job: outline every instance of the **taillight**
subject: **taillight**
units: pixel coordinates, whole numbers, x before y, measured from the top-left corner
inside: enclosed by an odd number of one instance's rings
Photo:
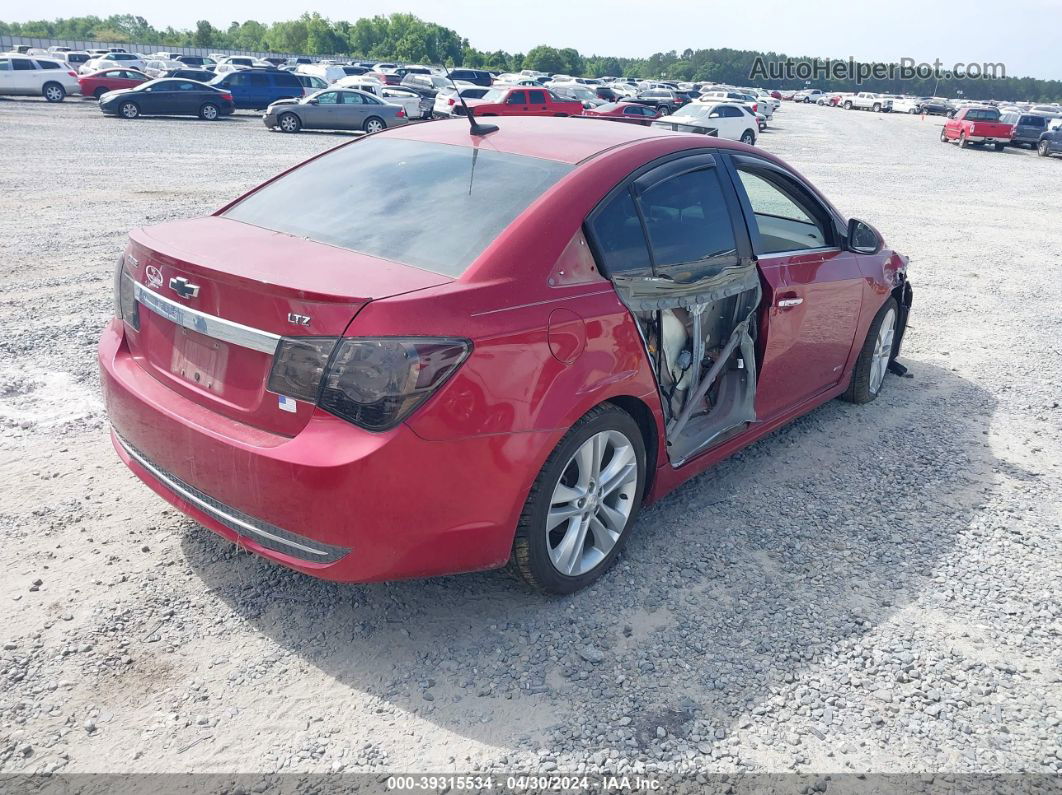
[[[135,285],[132,277],[125,267],[125,255],[121,254],[117,261],[115,271],[114,298],[114,308],[115,316],[123,320],[135,330],[139,331],[139,314],[138,307],[135,297]]]
[[[448,101],[448,105],[452,107],[456,104],[456,100],[454,98],[450,98]]]
[[[399,109],[396,114],[396,118],[404,118],[406,114],[405,113],[404,109]]]
[[[751,107],[753,112],[758,112],[758,103],[753,103]]]
[[[304,338],[282,338],[276,353],[268,384],[269,391],[314,403],[330,413],[368,430],[380,431],[392,428],[406,418],[450,377],[471,351],[471,342],[463,339],[415,337],[407,338]]]
[[[228,101],[233,101],[233,95],[230,93],[222,93],[221,96],[222,99]]]
[[[68,71],[67,74],[72,77],[77,78],[77,73],[73,71]]]

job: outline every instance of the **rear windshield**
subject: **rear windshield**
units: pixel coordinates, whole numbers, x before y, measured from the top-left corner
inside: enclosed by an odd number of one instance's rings
[[[966,120],[975,121],[995,122],[999,120],[1000,116],[998,111],[993,109],[978,109],[974,110],[968,110],[965,116]]]
[[[1045,127],[1045,121],[1044,117],[1027,115],[1020,118],[1019,124],[1024,126],[1041,127]]]
[[[375,137],[334,150],[265,186],[223,213],[226,218],[451,276],[459,276],[506,227],[537,198],[573,168],[569,164],[469,147]]]

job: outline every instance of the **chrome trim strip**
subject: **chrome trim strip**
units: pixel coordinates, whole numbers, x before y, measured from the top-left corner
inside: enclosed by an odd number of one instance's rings
[[[275,535],[252,525],[227,512],[222,511],[196,495],[173,477],[150,462],[116,433],[115,436],[129,456],[150,472],[168,488],[189,502],[193,503],[211,517],[218,518],[246,530],[247,535],[254,537],[263,537],[274,543],[297,549],[304,553],[322,557],[333,557],[328,550],[317,549]]]
[[[278,335],[247,326],[193,309],[163,296],[149,289],[141,283],[134,281],[134,296],[141,305],[178,325],[222,341],[250,349],[273,355],[281,339]]]

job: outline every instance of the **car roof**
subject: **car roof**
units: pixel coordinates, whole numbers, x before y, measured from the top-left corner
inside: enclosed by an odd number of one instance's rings
[[[637,125],[612,123],[586,118],[512,117],[490,117],[489,122],[498,124],[499,130],[484,136],[470,135],[468,121],[464,118],[403,126],[386,131],[385,136],[462,146],[476,146],[488,150],[576,164],[614,148],[646,140],[673,137],[677,133]],[[732,148],[732,142],[712,138],[711,147]],[[689,137],[704,145],[702,135]]]

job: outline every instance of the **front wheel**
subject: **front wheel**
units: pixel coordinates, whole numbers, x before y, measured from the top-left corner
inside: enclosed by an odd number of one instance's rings
[[[278,126],[280,130],[286,133],[296,133],[300,131],[301,127],[301,121],[296,114],[288,112],[281,115],[278,120]]]
[[[879,311],[871,325],[861,351],[854,366],[848,389],[841,396],[843,400],[858,404],[868,403],[876,399],[881,390],[886,373],[894,355],[898,314],[898,308],[896,300],[890,297]]]
[[[122,117],[128,119],[135,119],[141,114],[138,105],[133,102],[123,102],[119,108],[119,112]]]
[[[625,545],[641,504],[646,478],[646,454],[640,428],[631,416],[616,406],[605,404],[592,409],[570,429],[550,455],[531,488],[516,530],[510,566],[521,578],[539,590],[553,594],[569,594],[590,584],[609,568]]]
[[[43,86],[42,93],[43,97],[49,102],[55,103],[63,101],[66,96],[66,90],[61,84],[54,83],[48,83]]]
[[[386,126],[382,120],[376,117],[371,117],[365,121],[363,128],[366,133],[374,133],[379,132],[386,128]]]
[[[215,105],[211,103],[207,103],[201,107],[198,115],[201,119],[210,121],[217,120],[220,114],[219,108]]]
[[[1038,155],[1042,157],[1048,157],[1050,153],[1049,148],[1049,143],[1046,141],[1040,141],[1037,149]]]
[[[946,131],[943,127],[940,134],[940,141],[943,142],[947,143],[949,140],[947,136]]]
[[[853,103],[850,101],[846,101],[843,105],[844,109],[849,110],[853,109]]]
[[[751,146],[755,144],[755,133],[750,129],[744,132],[740,138],[740,142]]]

